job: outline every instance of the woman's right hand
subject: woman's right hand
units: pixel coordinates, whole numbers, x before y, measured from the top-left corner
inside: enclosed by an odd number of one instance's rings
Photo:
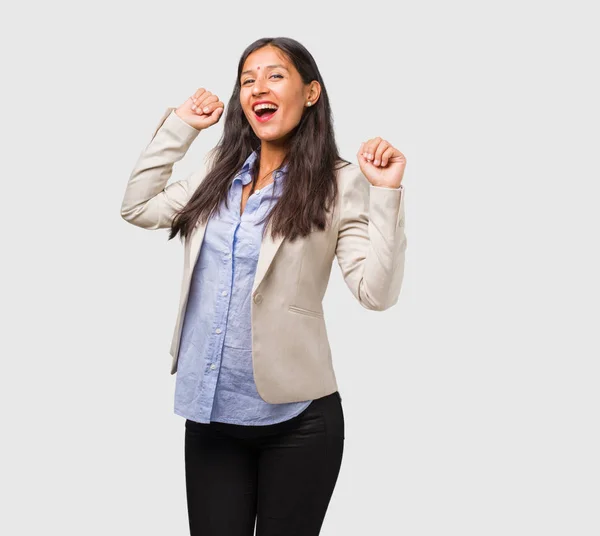
[[[178,116],[187,123],[198,130],[202,130],[207,128],[218,122],[224,110],[224,103],[220,101],[218,97],[207,90],[200,88],[178,108],[174,111]]]

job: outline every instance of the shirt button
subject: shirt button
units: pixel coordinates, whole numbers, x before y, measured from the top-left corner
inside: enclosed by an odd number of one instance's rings
[[[258,189],[256,191],[255,189],[255,194],[258,195],[259,195],[261,191],[262,190]]]
[[[215,330],[217,334],[220,334],[222,330],[219,328],[218,328]]]
[[[210,369],[212,370],[216,369],[216,365],[215,364],[211,364]]]
[[[226,296],[228,294],[226,290],[225,290],[221,292],[222,296]]]
[[[261,303],[263,298],[261,294],[256,294],[254,298],[254,302],[258,304]]]

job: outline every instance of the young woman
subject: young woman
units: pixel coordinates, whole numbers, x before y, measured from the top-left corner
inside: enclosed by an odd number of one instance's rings
[[[251,44],[242,55],[228,109],[218,97],[202,87],[178,108],[168,108],[130,176],[120,211],[124,220],[146,229],[170,228],[169,240],[179,234],[184,243],[184,266],[179,309],[171,346],[171,374],[176,374],[175,413],[185,418],[185,460],[188,515],[191,536],[253,536],[263,536],[279,534],[318,535],[339,474],[344,446],[344,419],[321,305],[335,256],[349,289],[364,308],[381,311],[397,303],[403,279],[406,244],[402,179],[406,162],[402,153],[380,137],[364,140],[357,154],[358,166],[338,156],[330,106],[324,83],[313,57],[299,42],[288,38],[263,38]],[[185,179],[166,185],[175,163],[182,159],[199,132],[218,122],[224,113],[224,134],[201,168]]]

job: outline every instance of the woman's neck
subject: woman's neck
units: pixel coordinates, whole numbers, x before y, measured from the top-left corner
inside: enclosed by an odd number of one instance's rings
[[[283,144],[279,144],[263,141],[261,145],[260,155],[259,178],[281,167],[287,153],[287,149]]]

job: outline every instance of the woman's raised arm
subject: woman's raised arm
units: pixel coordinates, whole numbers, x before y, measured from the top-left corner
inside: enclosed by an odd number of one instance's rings
[[[404,188],[401,184],[406,163],[404,155],[386,141],[379,137],[362,144],[358,154],[360,172],[354,173],[342,184],[340,218],[336,254],[345,282],[361,305],[367,309],[382,311],[394,305],[398,300],[404,276],[405,254],[407,243],[405,232]]]
[[[196,173],[204,173],[203,169],[196,171],[186,178],[166,186],[175,163],[182,159],[200,131],[183,121],[175,112],[175,108],[168,108],[154,132],[151,140],[139,157],[129,178],[121,207],[121,216],[129,223],[147,229],[170,228],[175,213],[185,205],[192,194],[189,185],[196,182]]]
[[[204,88],[200,88],[178,108],[169,107],[163,115],[149,143],[140,155],[130,176],[121,207],[121,217],[136,226],[151,230],[171,227],[175,214],[184,207],[207,171],[207,163],[186,178],[166,186],[175,163],[182,159],[194,140],[200,132],[218,122],[224,110],[224,103],[216,96]]]

